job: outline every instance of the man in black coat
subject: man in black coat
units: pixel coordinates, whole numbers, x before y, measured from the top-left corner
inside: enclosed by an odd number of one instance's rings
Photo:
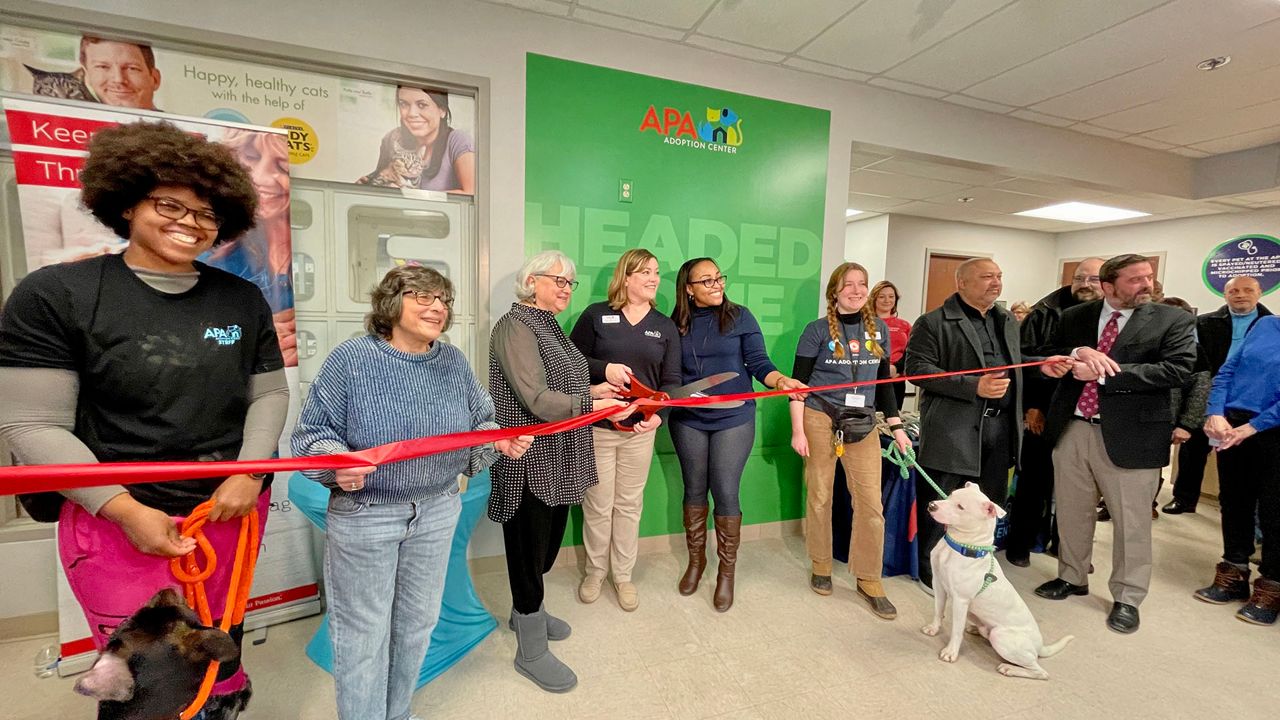
[[[1053,483],[1052,446],[1046,442],[1043,435],[1047,410],[1057,381],[1030,372],[1027,377],[1024,398],[1024,432],[1019,460],[1017,485],[1009,516],[1009,531],[1006,541],[1006,558],[1009,563],[1026,568],[1030,563],[1029,554],[1039,534],[1049,535],[1050,552],[1056,552],[1057,533],[1052,521],[1052,503]],[[1100,258],[1089,258],[1080,262],[1074,273],[1071,284],[1054,291],[1036,303],[1020,327],[1021,349],[1024,356],[1042,356],[1052,354],[1052,343],[1063,313],[1067,309],[1102,297],[1098,273],[1104,261]]]
[[[1196,324],[1198,339],[1208,361],[1211,376],[1216,376],[1228,356],[1240,343],[1259,318],[1272,314],[1265,306],[1260,304],[1261,288],[1257,279],[1249,276],[1236,276],[1227,281],[1224,296],[1227,303],[1216,311],[1198,316]],[[1210,449],[1203,427],[1183,428],[1175,437],[1175,443],[1179,443],[1178,458],[1178,471],[1173,490],[1173,500],[1161,509],[1168,514],[1195,513],[1198,505],[1206,464]]]
[[[1002,505],[1006,499],[1009,471],[1016,460],[1021,434],[1022,372],[1018,370],[921,380],[915,383],[921,390],[920,464],[946,493],[970,481],[977,483],[992,501]],[[910,376],[1023,363],[1016,318],[995,303],[1002,290],[1002,273],[997,263],[985,257],[966,261],[957,270],[957,291],[938,308],[922,316],[914,326],[905,351],[905,368]],[[917,544],[921,587],[932,593],[931,551],[944,532],[928,513],[927,504],[937,495],[922,478],[917,481]],[[1061,376],[1068,365],[1058,364],[1056,372]]]
[[[1109,587],[1114,600],[1106,625],[1115,632],[1132,633],[1139,628],[1138,607],[1148,592],[1152,569],[1151,518],[1150,505],[1158,487],[1161,468],[1168,462],[1174,419],[1171,394],[1191,373],[1196,358],[1194,318],[1176,307],[1151,303],[1154,275],[1150,262],[1143,256],[1130,254],[1110,258],[1099,271],[1104,298],[1064,311],[1054,345],[1077,360],[1071,377],[1061,381],[1052,398],[1044,437],[1054,445],[1055,493],[1060,536],[1059,577],[1036,588],[1036,595],[1055,600],[1087,594],[1098,494],[1105,496],[1114,522],[1113,567]]]

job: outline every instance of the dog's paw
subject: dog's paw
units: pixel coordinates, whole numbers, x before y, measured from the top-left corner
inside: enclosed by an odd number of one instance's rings
[[[926,635],[932,637],[937,636],[940,631],[940,624],[934,623],[922,627],[921,631]]]
[[[956,662],[959,656],[959,648],[953,649],[949,647],[945,647],[939,654],[940,659],[945,662],[952,663]]]

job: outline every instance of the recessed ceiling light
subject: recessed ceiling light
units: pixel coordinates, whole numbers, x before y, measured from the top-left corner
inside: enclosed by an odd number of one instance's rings
[[[863,213],[865,212],[863,211],[851,208],[846,208],[846,218],[850,218]]]
[[[1202,71],[1213,71],[1231,62],[1231,56],[1217,56],[1219,57],[1210,58],[1198,63],[1197,68]]]
[[[962,203],[969,203],[974,201],[974,197],[967,196],[963,197],[957,198],[957,202]]]
[[[1016,215],[1081,223],[1090,223],[1114,221],[1147,216],[1151,214],[1137,211],[1079,202],[1068,202],[1026,211],[1014,213]]]

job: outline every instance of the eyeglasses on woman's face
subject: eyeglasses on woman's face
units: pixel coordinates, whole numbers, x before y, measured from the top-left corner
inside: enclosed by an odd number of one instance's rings
[[[561,276],[546,274],[537,274],[534,276],[546,278],[553,280],[557,288],[563,289],[567,287],[571,290],[576,290],[580,283],[579,281]]]
[[[419,304],[425,307],[429,307],[438,300],[447,308],[452,308],[454,301],[453,297],[443,293],[439,293],[416,291],[409,290],[401,294],[405,297],[412,297]]]
[[[717,277],[690,281],[690,284],[699,284],[708,289],[712,289],[718,286],[722,287],[726,285],[728,280],[728,277],[724,275],[715,276]]]
[[[208,230],[218,230],[223,222],[219,216],[208,210],[191,208],[180,202],[171,198],[160,196],[148,196],[156,213],[165,218],[176,221],[181,220],[189,214],[193,217],[197,227]]]

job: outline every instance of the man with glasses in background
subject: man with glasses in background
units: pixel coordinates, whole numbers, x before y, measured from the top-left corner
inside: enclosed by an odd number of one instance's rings
[[[1029,567],[1031,552],[1039,537],[1046,536],[1046,548],[1050,554],[1056,554],[1058,537],[1052,509],[1053,487],[1052,447],[1043,440],[1046,413],[1057,381],[1034,373],[1028,373],[1024,401],[1024,432],[1015,493],[1011,507],[1005,560],[1019,567]],[[1081,261],[1074,272],[1071,283],[1052,292],[1037,302],[1021,326],[1021,348],[1024,356],[1047,355],[1063,313],[1067,308],[1102,298],[1099,274],[1104,259],[1093,257]]]

